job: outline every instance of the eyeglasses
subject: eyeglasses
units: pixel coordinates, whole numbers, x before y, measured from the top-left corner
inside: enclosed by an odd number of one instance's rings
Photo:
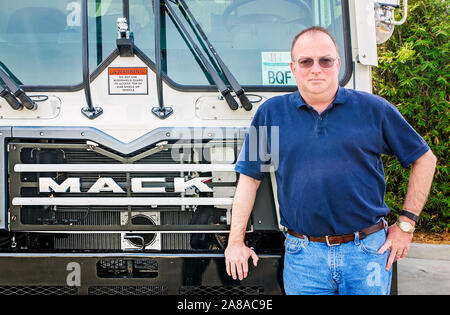
[[[330,68],[334,65],[337,58],[327,57],[320,57],[318,61],[320,67],[325,68]],[[307,57],[303,58],[301,58],[297,60],[297,62],[300,68],[305,68],[303,69],[311,68],[315,62],[313,58]]]

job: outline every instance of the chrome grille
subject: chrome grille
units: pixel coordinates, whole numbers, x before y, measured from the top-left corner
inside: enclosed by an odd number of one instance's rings
[[[197,144],[187,149],[174,148],[151,145],[129,155],[124,155],[101,145],[67,141],[33,142],[22,142],[15,140],[10,143],[8,157],[10,181],[9,191],[11,202],[15,199],[29,199],[32,204],[39,199],[58,199],[57,205],[42,205],[12,204],[10,214],[10,230],[17,232],[53,232],[54,238],[53,245],[55,249],[91,250],[117,250],[124,246],[123,234],[128,233],[138,234],[163,232],[160,239],[161,249],[173,249],[177,250],[192,249],[190,244],[192,236],[191,231],[206,231],[210,233],[220,232],[229,229],[222,218],[220,223],[217,218],[224,217],[223,208],[216,211],[215,222],[192,219],[199,206],[181,203],[187,198],[213,201],[216,188],[220,186],[222,192],[236,185],[235,179],[211,182],[207,185],[215,192],[187,188],[181,192],[174,192],[174,177],[187,181],[196,177],[210,177],[212,173],[211,168],[203,171],[172,171],[171,164],[178,166],[183,163],[208,165],[208,161],[193,161],[194,151],[204,144]],[[165,187],[165,193],[131,192],[131,178],[164,177],[165,181],[157,184],[146,182],[147,187],[154,185]],[[39,188],[39,178],[47,179],[47,185],[59,185],[69,178],[75,178],[77,186],[79,179],[81,192],[74,192],[71,185],[71,191],[61,192],[41,192]],[[110,178],[124,191],[119,193],[103,192],[93,194],[86,191],[100,178]],[[160,221],[155,225],[142,224],[137,225],[121,217],[135,213],[159,213]],[[132,164],[164,164],[168,171],[162,172],[144,170],[140,172],[130,171]],[[85,172],[78,164],[119,165],[118,171],[97,171]],[[99,199],[103,202],[114,196],[118,201],[123,200],[123,205],[89,205],[89,201],[85,201],[85,207],[78,204],[80,200]],[[34,171],[34,163],[37,167],[49,164],[58,164],[62,166],[69,166],[66,171],[57,171],[58,167],[53,171]],[[175,201],[177,205],[150,204],[156,197],[170,202]],[[132,199],[142,202],[137,205],[125,205]],[[14,170],[17,163],[29,170]],[[71,204],[63,204],[66,199],[71,198]],[[55,186],[44,186],[51,190]],[[128,168],[122,170],[121,164]],[[180,161],[188,156],[187,161]],[[209,208],[215,209],[212,204]]]

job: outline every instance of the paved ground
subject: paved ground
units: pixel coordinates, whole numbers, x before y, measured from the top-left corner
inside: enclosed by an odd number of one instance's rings
[[[438,245],[413,243],[407,256],[397,262],[398,274],[398,295],[450,295],[450,245]]]

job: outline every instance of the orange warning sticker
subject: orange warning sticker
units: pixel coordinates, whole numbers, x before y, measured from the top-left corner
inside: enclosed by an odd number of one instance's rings
[[[109,75],[147,75],[147,68],[109,68]]]
[[[109,67],[108,70],[108,80],[109,94],[118,95],[127,95],[132,94],[137,95],[148,94],[148,79],[147,75],[148,67]]]

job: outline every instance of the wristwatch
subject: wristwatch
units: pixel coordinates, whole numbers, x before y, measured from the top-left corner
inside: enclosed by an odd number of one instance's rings
[[[396,224],[397,224],[402,231],[410,234],[414,234],[413,233],[415,230],[415,228],[411,223],[404,221],[397,220]]]
[[[402,210],[399,215],[401,216],[405,216],[410,219],[416,222],[417,224],[419,219],[419,218],[420,217],[411,212],[406,210]]]

